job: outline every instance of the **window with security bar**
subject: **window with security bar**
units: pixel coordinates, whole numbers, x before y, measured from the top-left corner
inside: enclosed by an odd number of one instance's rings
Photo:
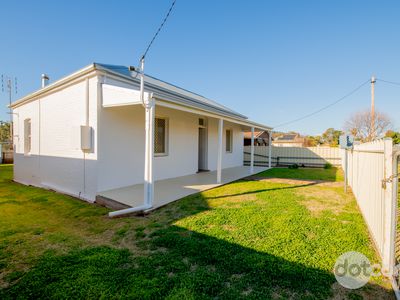
[[[164,118],[155,118],[155,124],[154,145],[154,151],[155,155],[167,155],[168,135],[168,120]]]
[[[29,154],[31,151],[31,119],[25,119],[24,122],[24,152],[25,154]]]
[[[226,152],[232,152],[232,144],[233,144],[232,142],[233,138],[232,131],[231,129],[227,129],[226,132]]]

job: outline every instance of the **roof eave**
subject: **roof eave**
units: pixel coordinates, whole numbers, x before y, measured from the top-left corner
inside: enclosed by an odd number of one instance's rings
[[[254,122],[250,120],[246,120],[247,123],[251,126],[258,129],[262,130],[269,131],[273,130],[273,127],[271,127],[255,122]]]

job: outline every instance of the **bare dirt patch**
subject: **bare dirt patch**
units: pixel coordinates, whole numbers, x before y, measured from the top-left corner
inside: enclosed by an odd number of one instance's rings
[[[234,226],[232,225],[222,225],[222,228],[226,231],[234,231],[238,229]]]
[[[379,286],[372,283],[367,284],[367,285],[360,289],[354,290],[350,290],[343,287],[339,283],[335,282],[332,286],[333,297],[329,298],[330,300],[357,299],[366,299],[370,300],[377,299],[395,299],[394,294],[389,285],[387,287],[383,286]],[[375,292],[371,294],[371,290]]]
[[[294,193],[298,194],[303,199],[301,202],[313,215],[318,216],[325,211],[330,211],[336,215],[338,215],[344,211],[346,207],[352,200],[352,198],[344,194],[342,194],[337,191],[337,187],[341,187],[344,183],[340,182],[336,182],[320,180],[303,180],[297,179],[275,178],[263,178],[252,176],[250,180],[255,180],[265,182],[278,183],[282,184],[295,185]]]
[[[315,185],[310,187],[300,188],[295,191],[296,194],[302,196],[303,200],[301,202],[313,215],[318,216],[325,211],[329,211],[337,215],[338,215],[346,210],[346,206],[352,201],[351,197],[339,193],[334,189],[328,188],[325,186]]]

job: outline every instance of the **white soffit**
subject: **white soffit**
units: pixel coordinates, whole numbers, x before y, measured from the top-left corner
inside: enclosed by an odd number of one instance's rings
[[[126,106],[129,105],[136,105],[141,103],[140,98],[140,91],[128,88],[107,84],[102,84],[102,95],[103,101],[102,106],[105,107]],[[147,99],[149,97],[149,93],[145,91],[144,95],[144,99]]]

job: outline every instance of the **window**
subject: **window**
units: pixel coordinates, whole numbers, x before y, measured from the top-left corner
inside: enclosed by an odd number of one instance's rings
[[[155,122],[154,149],[154,153],[157,155],[167,155],[167,145],[168,133],[167,135],[168,127],[168,120],[164,118],[155,118]]]
[[[232,140],[233,138],[232,131],[231,129],[227,129],[226,132],[226,152],[232,152]]]
[[[24,152],[25,154],[29,154],[31,151],[31,119],[25,119],[24,122]]]

